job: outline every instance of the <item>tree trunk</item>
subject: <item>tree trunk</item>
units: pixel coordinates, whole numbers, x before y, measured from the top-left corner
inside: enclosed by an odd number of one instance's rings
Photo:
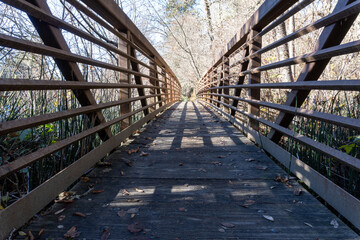
[[[288,43],[287,43],[278,47],[278,55],[279,61],[284,60],[289,58],[289,47]],[[292,75],[292,71],[291,66],[289,66],[281,68],[281,72],[282,78],[284,82],[293,82],[294,80]],[[276,29],[276,33],[277,39],[280,39],[286,36],[286,26],[284,22],[283,22],[279,25],[279,29]]]

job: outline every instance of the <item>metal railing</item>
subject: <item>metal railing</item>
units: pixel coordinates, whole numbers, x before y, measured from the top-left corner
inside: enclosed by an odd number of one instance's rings
[[[354,27],[354,23],[360,10],[360,1],[339,0],[332,13],[322,17],[277,40],[270,42],[266,46],[262,46],[264,38],[273,30],[286,20],[305,9],[311,4],[315,4],[315,8],[321,7],[321,3],[310,0],[297,1],[293,0],[267,0],[254,14],[226,46],[218,59],[197,84],[197,98],[207,106],[221,114],[241,129],[252,139],[267,151],[353,224],[360,229],[360,207],[359,194],[360,190],[359,179],[352,183],[352,191],[346,191],[335,183],[319,169],[315,169],[312,157],[320,159],[319,165],[326,163],[330,173],[336,174],[335,168],[340,169],[344,167],[358,176],[360,169],[360,160],[358,155],[345,152],[340,146],[335,146],[316,138],[296,125],[298,121],[327,126],[331,129],[337,129],[341,128],[348,132],[347,139],[360,134],[360,119],[329,112],[313,110],[303,103],[309,99],[312,90],[325,93],[331,90],[350,92],[354,93],[360,90],[360,79],[352,79],[318,80],[333,57],[360,52],[360,39],[342,44],[343,39]],[[304,43],[305,36],[316,31],[320,34],[314,44],[314,50],[305,54],[271,62],[264,63],[262,57],[278,47],[296,40],[296,45]],[[293,82],[279,82],[276,77],[272,78],[267,75],[270,71],[275,71],[285,67],[290,67],[295,65],[300,69],[297,80]],[[279,99],[274,102],[273,89],[281,92]],[[304,149],[305,154],[298,154],[299,148]],[[355,110],[356,115],[360,110],[359,105]],[[328,138],[338,138],[334,132],[334,136]],[[355,78],[360,78],[358,73]]]
[[[56,80],[50,79],[36,79],[0,78],[0,91],[12,92],[17,91],[71,91],[79,103],[79,107],[40,114],[36,114],[30,117],[0,122],[0,136],[6,136],[10,134],[18,135],[24,130],[33,128],[59,121],[75,121],[79,119],[89,119],[90,124],[81,131],[47,145],[27,154],[20,155],[11,161],[3,163],[0,167],[0,179],[3,181],[16,175],[20,171],[48,157],[85,139],[93,139],[98,136],[100,144],[96,148],[91,148],[70,165],[62,167],[60,171],[4,209],[0,211],[0,239],[5,238],[13,228],[17,228],[21,226],[32,217],[96,163],[117,147],[138,129],[174,103],[180,100],[181,88],[179,81],[164,60],[145,37],[117,5],[114,1],[100,0],[67,0],[63,3],[68,12],[72,15],[70,8],[74,9],[86,19],[98,25],[113,41],[99,36],[90,24],[88,28],[82,27],[81,22],[74,24],[55,16],[50,10],[50,6],[43,0],[2,0],[6,7],[10,7],[27,15],[42,42],[37,42],[10,34],[0,33],[0,46],[13,51],[23,51],[27,53],[50,57],[56,64],[63,79]],[[67,39],[70,34],[81,42],[80,47],[89,44],[98,46],[97,57],[86,56],[77,54],[70,50],[71,42]],[[84,66],[91,69],[95,68],[113,72],[111,76],[118,77],[107,82],[89,81],[82,70]],[[117,90],[117,100],[106,102],[102,102],[93,92],[97,90]],[[104,111],[115,107],[120,113],[111,119],[106,119]],[[112,132],[112,127],[120,124],[121,128],[117,133]],[[106,59],[115,59],[115,61],[106,61]]]

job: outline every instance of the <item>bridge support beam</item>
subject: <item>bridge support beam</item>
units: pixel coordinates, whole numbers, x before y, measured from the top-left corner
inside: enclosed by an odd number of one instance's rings
[[[262,42],[262,38],[258,36],[254,40],[249,46],[249,53],[250,55],[256,52],[261,49]],[[261,66],[261,55],[259,55],[249,60],[249,69],[253,69]],[[257,72],[249,74],[249,84],[256,84],[261,83],[260,78],[261,78],[261,74],[260,72]],[[254,100],[260,100],[260,89],[252,89],[250,88],[248,93],[249,99]],[[259,105],[249,104],[248,105],[248,113],[251,114],[258,116],[260,115],[260,109]],[[259,129],[259,122],[253,119],[249,119],[249,126],[253,129],[258,131]],[[250,35],[249,38],[252,39],[260,32],[253,29],[253,30],[250,31]]]

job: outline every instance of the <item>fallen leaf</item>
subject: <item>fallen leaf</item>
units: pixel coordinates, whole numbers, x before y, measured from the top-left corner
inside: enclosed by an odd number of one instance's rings
[[[130,160],[123,158],[121,158],[122,161],[126,163],[129,167],[132,167],[132,162]]]
[[[79,236],[80,234],[81,233],[77,231],[75,226],[71,227],[64,235],[65,238],[74,238]]]
[[[129,155],[131,155],[131,154],[139,152],[140,148],[140,147],[135,148],[137,149],[130,149],[128,152]]]
[[[80,212],[74,212],[73,214],[74,216],[78,216],[81,217],[86,218],[86,215]]]
[[[138,130],[137,130],[132,133],[134,134],[138,134],[142,133]]]
[[[140,156],[148,156],[150,154],[142,151],[140,154]]]
[[[130,218],[132,219],[133,218],[137,215],[135,214],[131,214]]]
[[[122,195],[130,195],[130,194],[125,188],[122,193],[124,194]]]
[[[250,206],[255,204],[256,202],[254,200],[248,199],[250,200],[247,200],[244,202],[245,203],[240,206],[247,208]]]
[[[57,228],[59,229],[63,229],[65,227],[62,225],[58,225]]]
[[[87,182],[91,181],[90,180],[90,178],[88,177],[81,177],[81,181],[86,183]]]
[[[337,223],[336,219],[332,219],[330,223],[330,226],[331,224],[334,228],[338,228],[339,226],[338,221]]]
[[[261,170],[266,170],[269,168],[265,166],[257,166],[256,169]]]
[[[124,176],[124,172],[122,171],[120,171],[121,176]]]
[[[143,227],[142,227],[137,223],[133,223],[129,225],[128,224],[128,229],[131,233],[135,233],[143,231]]]
[[[39,232],[38,235],[39,236],[41,236],[45,230],[43,227]]]
[[[304,224],[312,228],[314,227],[309,223],[305,222],[304,222]]]
[[[100,240],[107,240],[109,237],[110,236],[109,227],[105,227],[102,232]]]
[[[276,188],[276,186],[270,186],[270,189],[272,189]]]
[[[183,207],[182,207],[178,209],[179,211],[183,212],[187,212],[187,209]]]
[[[122,218],[126,216],[127,212],[128,211],[121,210],[119,211],[118,211],[117,215]]]
[[[131,198],[126,200],[128,201],[126,202],[140,202],[143,200]]]
[[[98,194],[104,192],[104,190],[103,189],[99,189],[97,190],[93,190],[92,193],[94,194]]]
[[[184,184],[185,187],[189,187],[189,184]]]
[[[218,231],[224,233],[225,233],[225,229],[221,228],[219,228]]]
[[[222,222],[221,225],[227,228],[231,228],[235,227],[235,225],[231,223],[227,222]]]
[[[301,189],[297,189],[294,191],[294,195],[299,196],[301,195],[302,191]]]
[[[61,209],[55,212],[54,214],[57,215],[64,211],[66,209],[64,208],[62,209]]]
[[[27,236],[27,234],[25,232],[21,231],[20,231],[17,233],[21,236]]]
[[[63,221],[64,220],[66,216],[65,215],[61,215],[58,217],[58,221]]]
[[[112,166],[112,163],[110,162],[98,162],[97,165],[99,167],[107,167]]]
[[[127,213],[131,214],[135,214],[139,212],[139,208],[131,208],[127,210]]]
[[[199,171],[206,173],[207,172],[204,168],[200,168]]]
[[[154,140],[150,137],[146,137],[146,140]]]
[[[270,221],[274,222],[274,218],[272,216],[268,215],[263,215],[264,218]]]
[[[29,240],[34,240],[35,239],[31,231],[29,230],[28,232]]]
[[[251,162],[256,160],[253,158],[248,158],[244,160],[247,162]]]
[[[60,200],[54,200],[55,203],[72,203],[75,201],[72,199],[64,199]]]
[[[135,191],[140,193],[144,193],[146,191],[136,188],[135,187]]]

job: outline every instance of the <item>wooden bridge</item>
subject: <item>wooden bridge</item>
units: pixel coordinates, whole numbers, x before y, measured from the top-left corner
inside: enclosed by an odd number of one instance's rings
[[[313,167],[311,157],[317,156],[323,161],[359,174],[360,164],[358,156],[343,151],[294,128],[294,120],[301,118],[327,124],[333,128],[347,129],[349,137],[360,135],[359,119],[310,110],[302,106],[312,90],[323,91],[335,90],[352,92],[360,90],[360,79],[318,80],[331,58],[360,51],[360,40],[342,43],[346,35],[352,28],[360,10],[360,0],[339,0],[332,13],[262,48],[262,38],[274,28],[312,3],[312,0],[266,0],[228,44],[214,64],[198,83],[196,102],[180,102],[181,84],[161,56],[113,0],[65,0],[71,5],[117,39],[117,44],[92,34],[53,15],[45,0],[0,0],[5,4],[27,14],[42,41],[42,43],[0,32],[0,45],[14,51],[22,51],[52,57],[64,80],[0,78],[0,91],[12,92],[27,91],[71,91],[79,104],[71,108],[36,114],[30,117],[0,122],[0,135],[6,140],[10,134],[20,138],[22,131],[53,123],[83,121],[83,129],[51,143],[17,155],[0,166],[0,191],[5,191],[6,184],[35,170],[38,163],[53,161],[51,165],[57,166],[58,158],[76,147],[81,149],[67,165],[61,165],[57,171],[0,211],[0,239],[56,239],[60,238],[81,239],[359,239],[360,218],[359,183],[355,182],[351,191]],[[261,65],[262,54],[317,30],[321,30],[316,46],[305,55]],[[303,69],[295,82],[268,83],[262,80],[262,72],[298,64]],[[100,58],[75,54],[64,33],[71,34],[100,47],[95,54]],[[105,82],[90,81],[81,69],[84,65],[106,70],[115,78]],[[263,89],[289,89],[282,104],[272,102]],[[104,102],[98,99],[97,89],[118,96],[114,101]],[[110,119],[105,114],[111,107],[120,111]],[[103,54],[117,55],[117,62],[107,61]],[[308,154],[299,155],[292,147],[296,144]]]

